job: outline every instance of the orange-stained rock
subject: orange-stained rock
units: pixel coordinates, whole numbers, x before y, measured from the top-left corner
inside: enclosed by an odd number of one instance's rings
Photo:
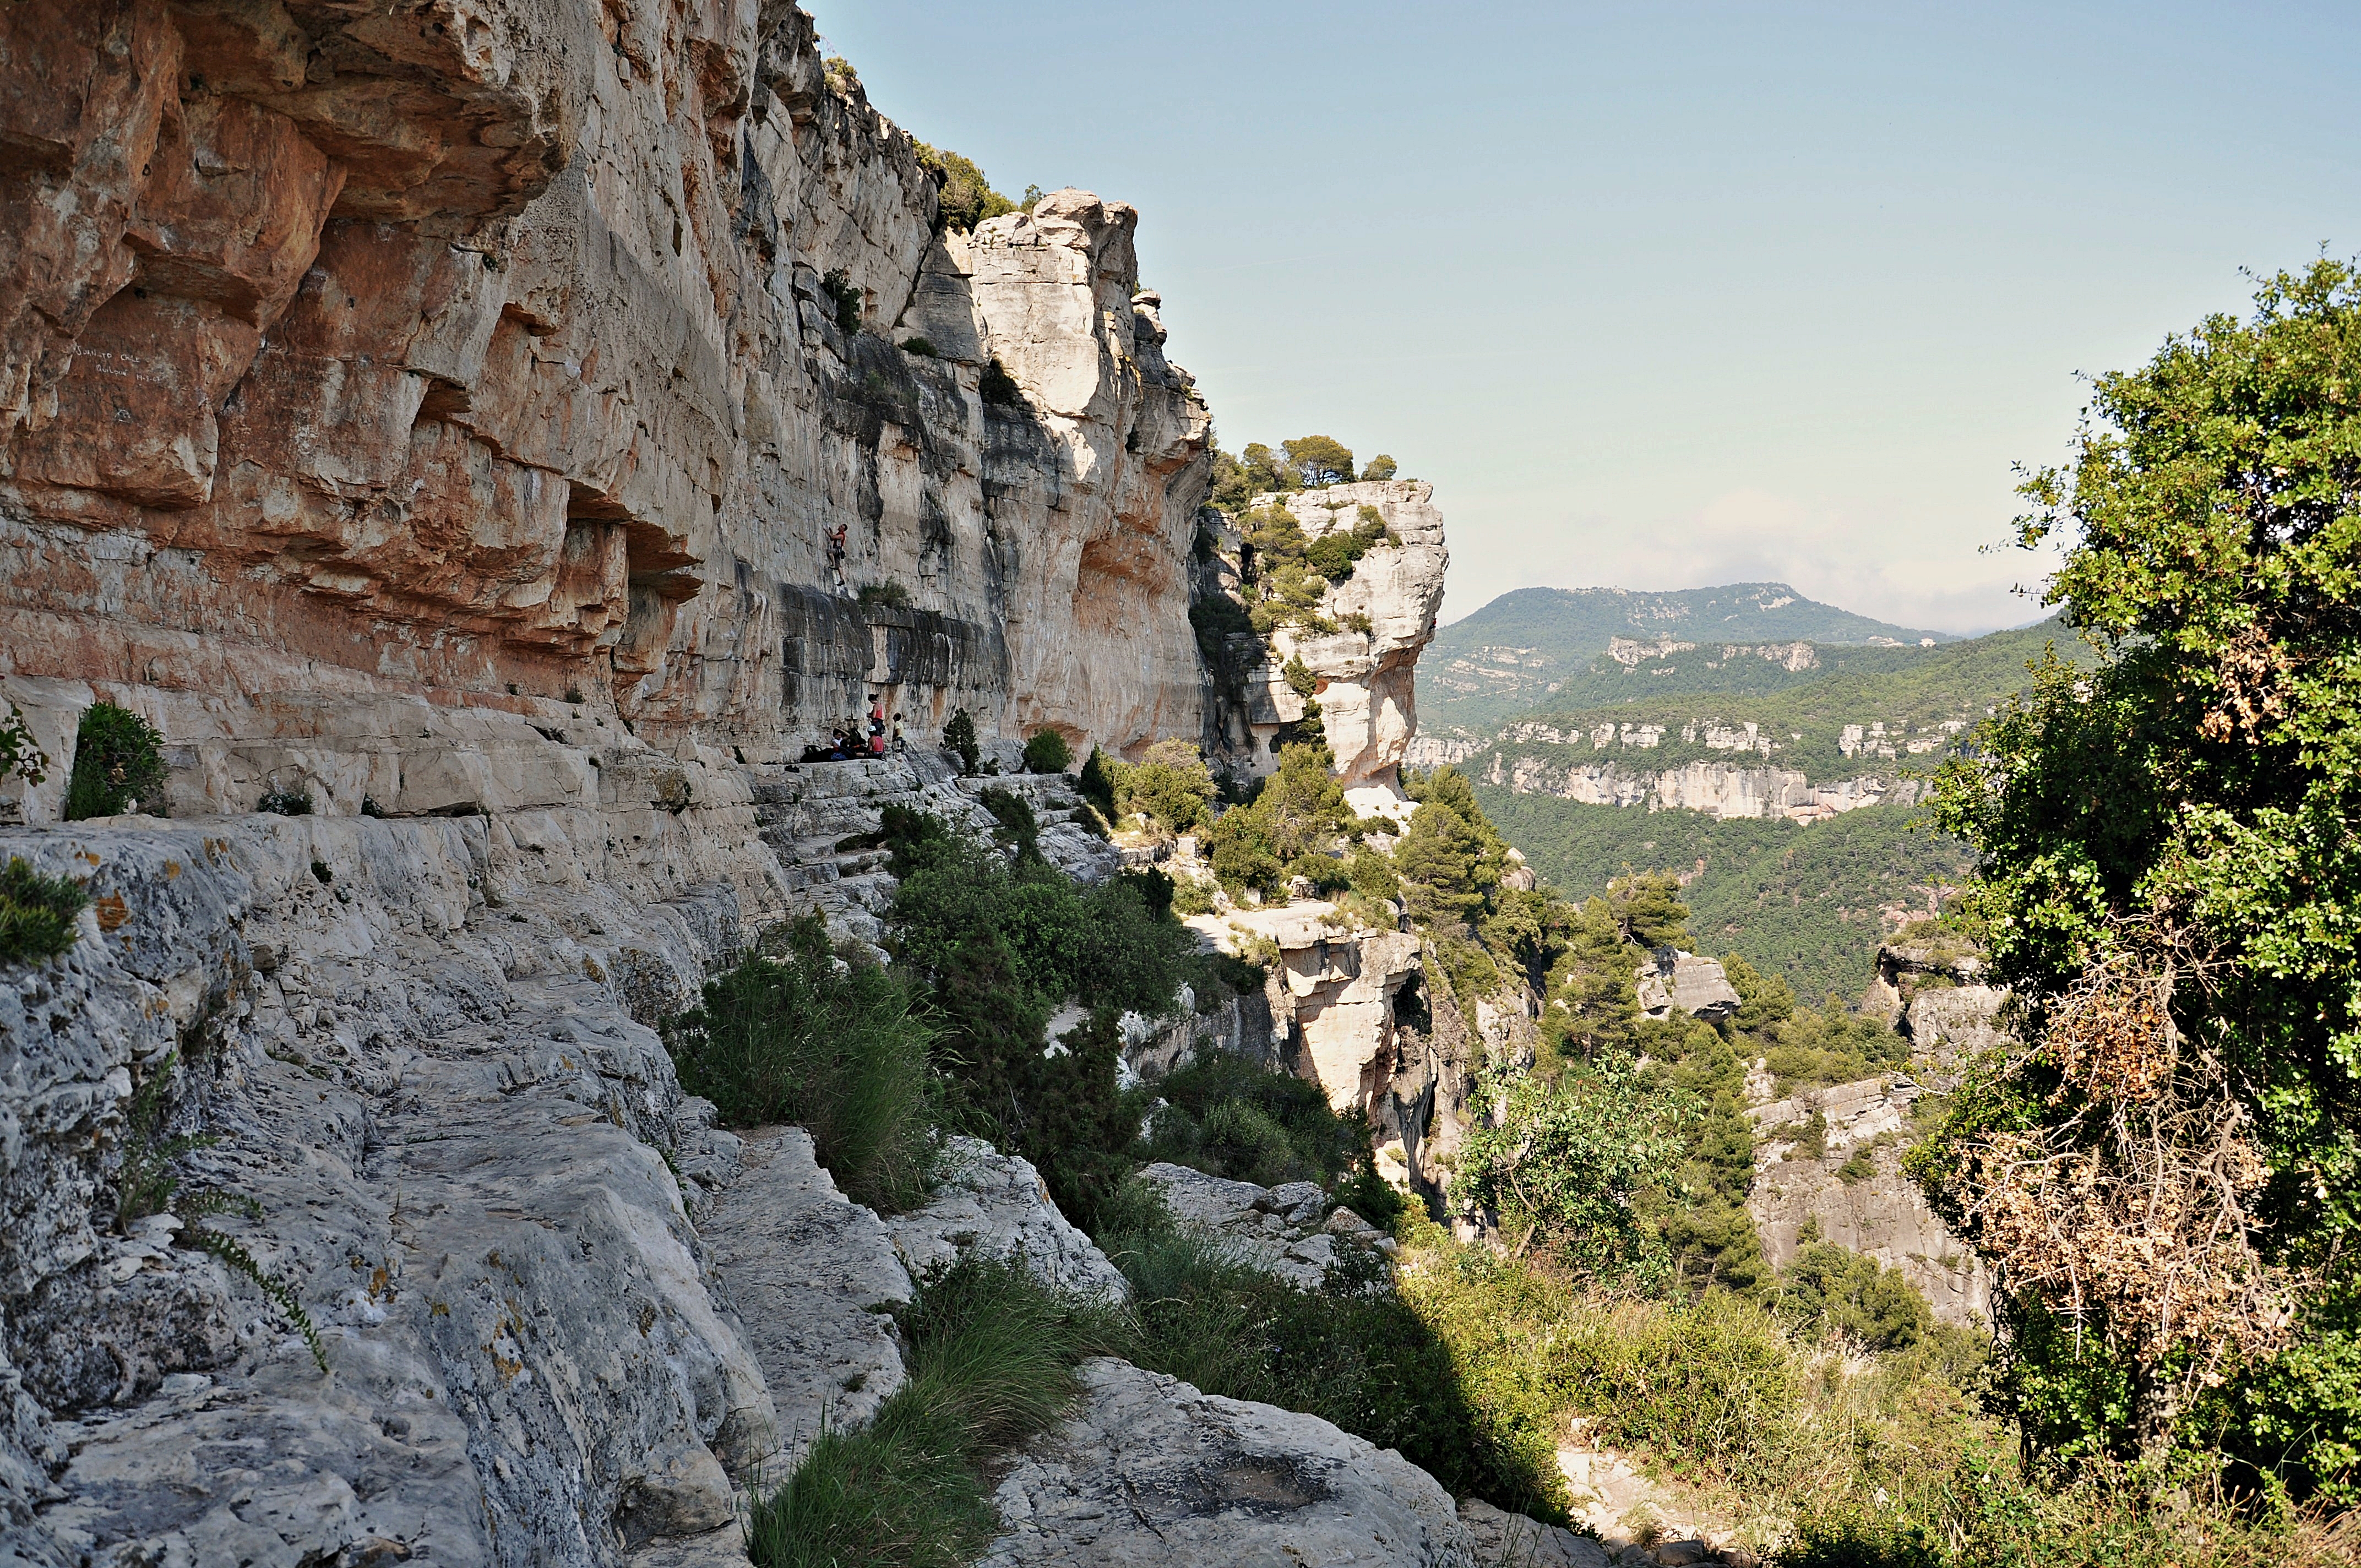
[[[383,689],[468,704],[575,695],[665,742],[728,743],[750,762],[789,756],[883,690],[922,745],[961,707],[992,732],[1049,726],[1118,751],[1203,728],[1203,679],[1188,621],[1188,558],[1210,422],[1137,288],[1133,208],[1068,190],[971,236],[936,234],[935,183],[911,138],[822,70],[810,16],[743,0],[434,0],[389,11],[277,0],[108,0],[75,12],[33,0],[0,12],[10,59],[46,62],[39,92],[9,74],[0,116],[0,203],[27,216],[1,244],[14,417],[0,463],[0,674],[224,691]],[[979,388],[986,358],[1012,371],[1026,396],[987,405]],[[858,294],[862,331],[850,332],[829,277]],[[931,332],[935,357],[896,346]]]

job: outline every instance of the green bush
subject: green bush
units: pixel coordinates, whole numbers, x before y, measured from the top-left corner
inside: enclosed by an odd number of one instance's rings
[[[162,791],[169,773],[159,753],[163,736],[142,717],[103,699],[83,712],[78,729],[72,771],[69,781],[64,815],[69,821],[112,816],[137,807],[153,816],[169,815]]]
[[[1016,204],[993,188],[982,170],[972,160],[950,149],[939,149],[921,141],[915,144],[919,163],[938,176],[938,226],[956,232],[971,232],[978,223],[1018,210]]]
[[[933,1030],[913,1010],[911,991],[900,977],[873,964],[857,960],[840,970],[820,918],[813,915],[777,933],[776,956],[754,955],[707,984],[700,1006],[673,1021],[664,1032],[684,1091],[713,1101],[727,1126],[798,1124],[810,1131],[818,1158],[848,1196],[882,1212],[896,1212],[923,1201],[940,1093],[928,1060]]]
[[[929,988],[941,1034],[939,1058],[957,1088],[960,1112],[975,1129],[1035,1162],[1067,1216],[1087,1226],[1132,1168],[1139,1113],[1117,1090],[1118,1015],[1126,1010],[1158,1016],[1170,1011],[1180,984],[1198,970],[1193,934],[1150,906],[1138,878],[1123,876],[1086,888],[1038,861],[1006,861],[961,839],[948,835],[910,840],[895,861],[902,881],[894,907],[894,946],[909,970]],[[1090,1021],[1060,1042],[1044,1041],[1045,1022],[1070,998],[1093,1010]]]
[[[1034,773],[1062,773],[1071,762],[1073,753],[1066,738],[1055,729],[1044,728],[1035,731],[1026,741],[1023,753],[1025,771]]]
[[[1299,1290],[1266,1272],[1232,1262],[1217,1245],[1171,1226],[1154,1197],[1133,1186],[1099,1240],[1135,1288],[1137,1331],[1126,1353],[1137,1365],[1183,1379],[1207,1392],[1313,1414],[1382,1447],[1396,1448],[1457,1495],[1477,1494],[1507,1508],[1557,1520],[1565,1518],[1565,1489],[1550,1442],[1506,1430],[1465,1393],[1453,1353],[1407,1301],[1396,1294]]]
[[[1219,789],[1192,743],[1167,740],[1150,747],[1140,762],[1116,770],[1115,807],[1117,814],[1142,813],[1172,833],[1191,832],[1206,821]]]
[[[863,607],[907,608],[912,601],[910,593],[906,587],[896,580],[863,585],[858,592],[857,602]]]
[[[1112,823],[1117,816],[1116,792],[1123,765],[1094,744],[1079,774],[1077,787],[1085,799]]]
[[[1168,1102],[1153,1118],[1145,1157],[1266,1186],[1301,1179],[1328,1184],[1367,1156],[1367,1130],[1336,1115],[1318,1083],[1267,1068],[1229,1052],[1210,1052],[1168,1074],[1155,1084],[1155,1094]]]
[[[822,289],[829,298],[834,321],[841,332],[850,336],[862,330],[864,301],[862,291],[851,281],[847,270],[840,268],[829,271],[822,280]]]
[[[1777,1309],[1783,1317],[1824,1334],[1832,1332],[1872,1351],[1909,1349],[1932,1331],[1932,1310],[1924,1297],[1899,1270],[1834,1244],[1814,1241],[1802,1245],[1795,1258],[1781,1270]]]
[[[972,716],[963,707],[955,710],[944,726],[943,745],[960,758],[962,774],[972,775],[978,772],[981,759],[980,747]]]
[[[87,894],[71,879],[38,872],[22,858],[11,857],[0,873],[0,965],[42,961],[68,951],[75,940],[76,918],[88,901]]]
[[[1015,849],[1020,862],[1036,862],[1041,860],[1038,848],[1038,823],[1030,803],[1023,796],[1004,786],[987,786],[978,799],[997,823],[996,837]]]
[[[988,1487],[994,1461],[1052,1426],[1075,1392],[1074,1365],[1085,1356],[1113,1349],[1124,1336],[1121,1323],[1104,1309],[1060,1299],[1038,1281],[1019,1258],[992,1263],[968,1259],[923,1281],[902,1318],[906,1380],[860,1430],[824,1430],[785,1485],[765,1495],[758,1486],[746,1531],[749,1554],[759,1568],[848,1568],[856,1564],[893,1564],[899,1568],[955,1568],[974,1559],[1000,1529]]]

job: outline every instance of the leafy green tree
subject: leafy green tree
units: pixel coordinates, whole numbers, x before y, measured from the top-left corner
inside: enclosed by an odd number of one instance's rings
[[[1141,762],[1120,770],[1116,806],[1121,812],[1141,812],[1176,834],[1192,831],[1205,821],[1219,790],[1193,743],[1168,739],[1150,747]]]
[[[1360,477],[1363,480],[1375,481],[1392,480],[1398,473],[1398,465],[1392,455],[1381,454],[1372,458],[1365,466]]]
[[[1478,1099],[1502,1102],[1501,1113],[1490,1123],[1471,1128],[1461,1148],[1452,1195],[1494,1212],[1518,1248],[1542,1242],[1578,1270],[1598,1278],[1654,1286],[1668,1274],[1670,1259],[1661,1234],[1634,1210],[1632,1197],[1640,1189],[1671,1179],[1683,1151],[1678,1113],[1664,1091],[1648,1082],[1630,1058],[1611,1053],[1570,1069],[1553,1082],[1535,1074],[1507,1072],[1489,1076]]]
[[[1780,1274],[1778,1306],[1782,1315],[1822,1331],[1839,1333],[1867,1350],[1907,1350],[1933,1330],[1931,1309],[1923,1296],[1899,1270],[1831,1243],[1809,1240]]]
[[[1678,876],[1669,872],[1629,873],[1609,883],[1609,901],[1626,939],[1643,948],[1682,946],[1689,941],[1686,925],[1689,911],[1681,900]]]
[[[964,707],[955,710],[944,726],[942,745],[959,757],[962,774],[975,774],[981,766],[980,744],[972,717]]]
[[[1420,804],[1394,852],[1395,863],[1407,886],[1405,894],[1414,919],[1469,927],[1487,910],[1507,868],[1507,846],[1483,815],[1464,775],[1446,766],[1426,779],[1409,781],[1409,792]]]
[[[1311,435],[1283,442],[1286,463],[1300,485],[1310,488],[1350,481],[1355,473],[1351,451],[1326,435]]]
[[[2024,1042],[1971,1076],[1940,1135],[1910,1160],[1941,1212],[2002,1269],[2004,1321],[2062,1330],[2011,1333],[2003,1389],[2121,1425],[2049,1440],[2156,1455],[2205,1430],[2266,1469],[2305,1475],[2312,1449],[2354,1452],[2361,1417],[2353,1356],[2330,1354],[2361,1277],[2361,273],[2324,258],[2261,284],[2250,319],[2213,314],[2136,369],[2100,377],[2070,464],[2027,477],[2021,543],[2066,549],[2045,596],[2103,655],[2079,670],[2053,660],[1939,777],[1937,818],[1976,848],[1993,972],[2019,998]],[[2305,1427],[2290,1446],[2247,1420],[2286,1396],[2249,1394],[2305,1362]],[[2124,1379],[2126,1399],[2054,1398],[2046,1389]]]
[[[1256,494],[1292,490],[1299,488],[1294,468],[1265,444],[1248,444],[1239,455],[1249,498]]]
[[[1035,731],[1027,740],[1023,753],[1024,766],[1027,772],[1036,773],[1063,773],[1072,761],[1071,749],[1065,737],[1054,729],[1046,727]]]

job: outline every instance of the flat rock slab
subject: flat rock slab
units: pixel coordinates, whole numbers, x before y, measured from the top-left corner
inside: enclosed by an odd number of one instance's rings
[[[885,1225],[873,1212],[844,1198],[816,1158],[811,1136],[799,1127],[758,1130],[745,1136],[742,1170],[719,1194],[702,1226],[712,1265],[767,1382],[777,1418],[777,1457],[765,1467],[785,1475],[821,1429],[862,1426],[906,1378],[891,1309],[911,1300],[912,1288]]]
[[[1485,1568],[1607,1568],[1612,1559],[1608,1549],[1594,1538],[1499,1508],[1480,1499],[1471,1498],[1460,1505],[1460,1518],[1471,1539],[1478,1563]]]
[[[1401,1568],[1476,1568],[1477,1558],[1448,1493],[1422,1470],[1315,1417],[1203,1394],[1187,1384],[1114,1360],[1095,1359],[1082,1365],[1083,1398],[1077,1413],[1016,1462],[994,1498],[1005,1530],[983,1560],[982,1568],[1301,1568],[1308,1564],[1398,1565]]]
[[[950,1138],[936,1173],[937,1195],[923,1208],[884,1222],[909,1273],[917,1278],[967,1254],[993,1260],[1020,1255],[1042,1281],[1061,1291],[1103,1300],[1125,1301],[1130,1296],[1127,1281],[1093,1242],[1062,1216],[1033,1165],[1020,1157],[998,1153],[988,1142],[970,1137]]]

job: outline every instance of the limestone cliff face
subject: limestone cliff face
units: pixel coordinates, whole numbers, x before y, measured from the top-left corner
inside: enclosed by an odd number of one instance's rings
[[[1866,806],[1916,804],[1924,787],[1916,780],[1883,773],[1816,784],[1802,770],[1699,761],[1657,771],[1620,762],[1569,764],[1496,749],[1482,771],[1485,781],[1523,794],[1546,794],[1586,804],[1698,811],[1723,818],[1783,818],[1809,823]],[[1463,761],[1475,748],[1444,756],[1452,743],[1442,742],[1435,754],[1444,760]]]
[[[1376,790],[1398,799],[1397,774],[1416,730],[1414,675],[1416,661],[1433,637],[1449,560],[1442,517],[1425,481],[1367,481],[1255,499],[1255,506],[1284,505],[1310,541],[1353,530],[1371,510],[1392,539],[1359,557],[1350,576],[1326,587],[1318,613],[1341,630],[1323,634],[1282,624],[1258,647],[1240,638],[1248,653],[1238,673],[1235,704],[1210,716],[1208,748],[1247,773],[1269,772],[1285,727],[1304,719],[1307,694],[1316,702],[1338,773],[1348,791]],[[1240,563],[1235,535],[1217,528],[1219,548],[1205,591],[1236,593]],[[1300,693],[1288,682],[1286,667],[1299,658],[1315,682],[1312,694]]]
[[[618,718],[659,743],[719,745],[752,762],[791,752],[883,685],[922,735],[961,705],[988,729],[1044,724],[1121,748],[1201,722],[1184,576],[1207,419],[1136,285],[1132,208],[1067,191],[970,236],[937,236],[934,182],[911,138],[822,69],[809,17],[795,7],[436,0],[393,14],[273,0],[28,0],[0,17],[11,83],[0,105],[0,674],[80,680],[163,718],[174,740],[236,754],[174,780],[177,806],[243,810],[262,785],[261,745],[371,724],[352,715],[389,700]],[[342,777],[319,776],[324,809],[359,809]],[[985,400],[983,367],[996,356],[1020,392]]]

